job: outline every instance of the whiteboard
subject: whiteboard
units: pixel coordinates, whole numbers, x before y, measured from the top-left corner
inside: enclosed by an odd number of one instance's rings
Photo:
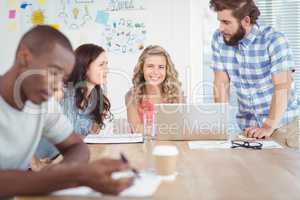
[[[116,118],[126,117],[126,110],[124,100],[125,94],[132,85],[131,81],[133,73],[133,69],[141,52],[141,48],[151,44],[157,44],[162,46],[169,52],[177,70],[178,70],[185,94],[189,96],[191,91],[198,82],[202,80],[202,30],[203,20],[201,12],[201,8],[209,6],[207,1],[189,0],[77,0],[4,0],[0,2],[0,36],[3,49],[0,55],[1,64],[0,71],[0,75],[9,69],[13,61],[16,47],[21,36],[25,32],[35,23],[41,22],[55,26],[64,33],[70,40],[74,48],[84,43],[94,43],[104,47],[108,53],[110,72],[108,76],[107,90],[112,106],[112,111]],[[126,35],[129,31],[131,35]]]

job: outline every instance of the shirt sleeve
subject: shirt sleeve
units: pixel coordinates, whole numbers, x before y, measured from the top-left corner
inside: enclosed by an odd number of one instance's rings
[[[218,41],[219,36],[219,32],[216,31],[213,36],[212,41],[211,47],[212,51],[212,60],[211,69],[213,69],[215,71],[226,71],[225,67],[224,69],[224,64],[222,62],[220,51],[220,45]]]
[[[292,59],[292,54],[287,41],[283,34],[279,33],[275,33],[272,38],[269,46],[269,50],[271,61],[271,74],[275,74],[281,72],[289,70],[293,70],[295,69],[295,65]]]
[[[63,113],[60,105],[57,101],[53,100],[47,102],[47,112],[45,115],[45,123],[43,129],[43,136],[48,139],[51,143],[56,144],[57,144],[63,141],[68,137],[70,136],[73,131],[73,128],[70,122],[67,118]]]

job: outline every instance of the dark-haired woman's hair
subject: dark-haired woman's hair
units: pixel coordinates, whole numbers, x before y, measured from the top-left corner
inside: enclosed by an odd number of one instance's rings
[[[239,20],[242,20],[244,17],[249,16],[251,21],[251,24],[255,24],[257,20],[260,15],[260,12],[258,8],[253,0],[210,0],[210,8],[217,12],[225,10],[225,9],[232,10],[232,15]]]
[[[108,98],[104,94],[102,89],[100,85],[96,85],[88,97],[86,94],[87,92],[86,81],[87,79],[86,74],[88,69],[90,65],[99,55],[106,51],[102,47],[92,44],[83,44],[76,49],[75,52],[76,61],[74,69],[67,83],[70,84],[75,88],[75,102],[78,109],[83,109],[89,105],[92,105],[92,109],[89,113],[95,121],[100,127],[100,128],[104,127],[104,120],[113,118],[110,110],[111,105]]]

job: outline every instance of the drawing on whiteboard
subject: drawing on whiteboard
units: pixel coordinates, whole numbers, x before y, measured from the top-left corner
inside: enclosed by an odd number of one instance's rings
[[[42,0],[24,0],[19,5],[21,13],[20,16],[21,20],[20,21],[21,30],[27,30],[34,25],[43,24],[48,24],[58,29],[67,30],[83,30],[90,27],[95,27],[95,33],[86,33],[95,35],[90,37],[96,37],[102,41],[102,44],[106,44],[108,51],[119,53],[132,53],[137,52],[144,47],[144,43],[146,39],[146,27],[142,20],[144,13],[144,4],[146,0],[57,0],[55,5],[52,1]],[[15,17],[11,11],[10,18]],[[125,11],[131,11],[129,13]],[[101,30],[100,33],[97,31]],[[138,15],[142,17],[137,17]]]
[[[64,0],[62,0],[60,1],[62,8],[61,6],[61,11],[59,12],[58,17],[59,18],[63,19],[65,24],[68,22],[66,21],[68,17],[68,13],[66,11],[66,4],[64,4]]]
[[[102,35],[103,39],[103,41],[106,45],[106,49],[110,52],[118,54],[133,53],[135,53],[142,49],[143,49],[145,40],[146,40],[146,27],[144,23],[142,22],[134,22],[131,20],[127,20],[123,18],[120,19],[111,21],[105,26],[104,31]]]
[[[109,11],[121,11],[138,10],[144,10],[144,0],[109,0],[108,6],[107,6],[106,10]]]
[[[85,5],[84,9],[84,13],[83,18],[84,24],[87,22],[92,20],[92,18],[90,14],[89,9],[87,5]]]
[[[29,6],[33,4],[31,4],[26,2],[22,3],[21,3],[20,7],[21,9],[25,9]]]
[[[75,9],[74,7],[72,11],[74,19],[77,19],[79,14],[79,10],[76,6]]]
[[[84,26],[88,22],[93,20],[93,18],[90,13],[89,9],[89,5],[83,3],[93,3],[93,1],[77,1],[72,3],[68,0],[60,0],[60,5],[59,12],[57,16],[60,22],[62,19],[61,23],[68,29],[78,29]]]
[[[91,0],[76,0],[76,3],[93,3],[95,1]]]
[[[21,29],[22,27],[25,31],[26,30],[31,27],[37,25],[47,24],[48,16],[47,10],[45,4],[44,6],[44,1],[37,1],[39,2],[33,1],[27,1],[20,4],[21,11],[20,9],[21,23]]]

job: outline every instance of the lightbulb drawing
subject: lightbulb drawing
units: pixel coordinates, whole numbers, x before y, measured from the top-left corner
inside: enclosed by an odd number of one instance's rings
[[[79,9],[77,8],[73,8],[72,12],[75,19],[77,19],[79,14]]]

